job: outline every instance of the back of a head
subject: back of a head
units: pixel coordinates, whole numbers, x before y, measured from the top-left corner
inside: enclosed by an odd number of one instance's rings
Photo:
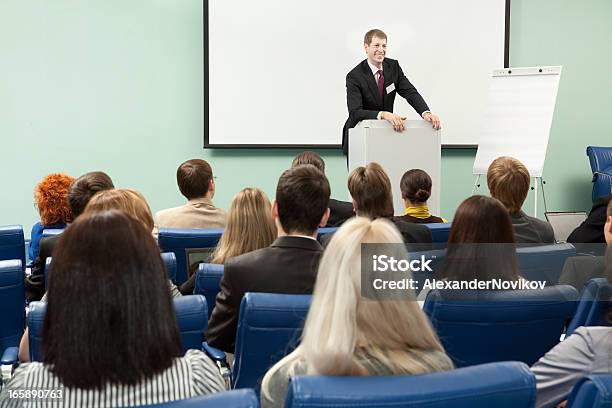
[[[356,167],[350,174],[348,180],[348,188],[352,198],[355,202],[358,215],[374,219],[381,217],[390,217],[394,214],[391,184],[388,176],[382,167],[377,163],[372,162],[365,167]]]
[[[76,179],[71,185],[68,192],[68,203],[71,209],[74,218],[75,218],[82,214],[91,197],[98,192],[114,188],[112,180],[106,173],[99,171],[92,172],[89,172]]]
[[[295,167],[299,165],[305,165],[307,164],[315,166],[317,169],[323,173],[325,173],[325,164],[323,160],[320,155],[315,152],[311,151],[304,151],[293,158],[292,167]]]
[[[495,159],[488,168],[487,175],[487,183],[492,197],[497,199],[502,202],[510,214],[514,214],[520,211],[523,203],[525,201],[530,185],[530,176],[526,167],[518,160],[514,158],[506,156],[502,156]]]
[[[210,165],[207,161],[200,159],[191,159],[181,164],[177,170],[177,182],[181,193],[188,199],[195,199],[205,197],[209,190],[210,181],[213,179],[212,169]]]
[[[231,203],[226,226],[218,246],[212,258],[212,263],[223,263],[231,257],[269,246],[276,237],[277,231],[271,215],[271,204],[265,193],[257,188],[245,188],[235,195]]]
[[[180,340],[172,302],[168,289],[165,268],[154,239],[139,221],[119,211],[102,211],[81,216],[62,234],[54,251],[53,270],[49,280],[48,305],[44,323],[42,344],[43,360],[66,386],[85,388],[101,387],[109,383],[134,384],[167,368],[180,353]]]
[[[475,195],[468,198],[461,203],[457,209],[454,217],[449,236],[449,243],[458,244],[471,243],[469,244],[492,243],[507,243],[514,244],[515,240],[513,226],[509,215],[501,202],[494,198],[479,195]]]
[[[150,208],[142,194],[137,191],[130,189],[112,189],[99,192],[92,197],[86,207],[84,213],[86,214],[108,210],[119,210],[124,212],[140,221],[147,230],[152,231],[154,227],[154,223],[152,214]]]
[[[424,171],[420,169],[412,169],[406,172],[405,172],[400,181],[400,189],[402,194],[402,198],[408,200],[413,203],[426,203],[431,194],[432,185],[432,181],[429,175]]]
[[[409,295],[402,300],[385,298],[384,292],[377,300],[367,299],[362,296],[361,254],[362,244],[391,244],[388,249],[404,259],[408,259],[402,237],[394,225],[386,219],[371,220],[364,217],[356,217],[341,226],[328,245],[320,263],[311,306],[305,326],[302,344],[304,356],[313,374],[336,375],[364,375],[369,374],[355,355],[358,348],[364,347],[374,355],[385,355],[390,358],[384,363],[395,373],[419,373],[424,368],[405,354],[415,350],[424,351],[443,351],[441,346],[429,323],[413,296]]]
[[[276,199],[280,224],[286,233],[299,233],[311,235],[316,231],[321,220],[328,208],[330,196],[330,187],[326,176],[315,167],[311,165],[302,165],[286,170],[279,179],[276,191]]]
[[[75,178],[62,173],[54,173],[46,176],[43,179],[35,188],[35,202],[41,218],[41,222],[44,226],[62,223],[66,223],[71,221],[73,217],[72,213],[68,204],[68,191]]]

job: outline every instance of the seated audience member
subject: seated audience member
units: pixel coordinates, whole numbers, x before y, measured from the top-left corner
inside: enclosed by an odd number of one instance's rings
[[[29,256],[30,260],[34,260],[38,257],[40,239],[41,241],[43,229],[64,228],[69,221],[73,218],[67,201],[68,190],[74,178],[65,174],[59,173],[54,173],[46,176],[35,188],[35,204],[38,210],[40,217],[40,222],[35,223],[31,231],[31,237],[29,249]]]
[[[599,199],[594,203],[590,212],[586,220],[581,223],[567,238],[567,242],[574,244],[579,250],[581,244],[602,244],[606,242],[603,232],[603,227],[609,215],[609,204],[612,200],[612,196],[607,196]]]
[[[99,191],[115,188],[111,179],[105,172],[96,171],[87,173],[79,177],[70,185],[67,195],[67,202],[73,219],[75,219],[84,211],[85,207],[92,196]],[[51,236],[41,240],[39,248],[39,254],[33,263],[30,276],[27,276],[25,281],[26,297],[28,302],[40,300],[45,292],[44,277],[44,270],[46,258],[51,257],[59,236]]]
[[[351,202],[341,201],[330,198],[329,204],[330,214],[326,227],[337,227],[339,226],[348,219],[354,216],[353,206]],[[299,165],[309,164],[314,166],[324,174],[325,174],[325,163],[318,153],[310,151],[304,151],[293,158],[292,167]]]
[[[388,175],[378,163],[370,163],[365,167],[357,167],[350,174],[348,180],[348,188],[352,198],[354,207],[357,215],[371,219],[386,218],[393,222],[404,238],[406,244],[426,244],[428,245],[417,245],[418,248],[411,248],[417,250],[425,250],[430,249],[432,241],[431,232],[426,226],[410,223],[393,216],[394,212],[391,185]],[[326,247],[334,233],[324,235],[321,240]]]
[[[453,365],[440,343],[427,318],[411,294],[404,300],[390,300],[385,293],[376,293],[380,298],[365,299],[361,294],[361,245],[365,243],[401,244],[403,239],[391,222],[385,219],[373,220],[359,216],[346,222],[336,233],[326,249],[321,262],[309,312],[305,324],[301,344],[290,354],[281,360],[268,371],[263,379],[261,399],[262,408],[283,407],[287,392],[289,379],[298,375],[360,376],[421,374],[452,369]],[[403,249],[403,258],[407,259],[407,255]]]
[[[155,217],[157,228],[224,228],[226,224],[226,215],[225,211],[214,206],[212,200],[215,193],[215,184],[211,166],[205,160],[197,159],[192,159],[181,164],[177,170],[177,181],[180,191],[188,200],[187,204],[181,206],[158,211]]]
[[[0,407],[32,406],[28,400],[11,398],[7,390],[28,388],[63,389],[62,406],[78,407],[95,406],[116,407],[155,404],[224,390],[224,381],[214,363],[202,351],[190,350],[181,358],[180,337],[172,301],[167,289],[163,262],[151,233],[137,220],[119,211],[105,211],[81,216],[61,235],[54,254],[53,277],[49,282],[49,295],[42,335],[42,349],[43,361],[21,364],[0,395]]]
[[[565,263],[559,280],[559,284],[568,284],[574,286],[579,292],[583,289],[587,281],[594,278],[602,277],[606,266],[604,256],[574,256],[567,259]],[[612,247],[612,201],[609,201],[604,215],[605,220],[601,228],[601,233],[604,237],[605,246],[608,248]],[[589,245],[591,247],[596,246],[599,252],[599,245],[593,243]]]
[[[492,197],[498,199],[506,208],[510,214],[516,238],[516,242],[520,244],[525,243],[555,243],[554,232],[552,227],[549,223],[527,215],[521,210],[522,205],[526,198],[530,187],[530,176],[526,167],[519,161],[513,157],[502,156],[494,160],[488,168],[487,177],[487,183]]]
[[[570,336],[556,346],[533,365],[532,370],[536,378],[537,396],[536,407],[554,407],[560,402],[567,398],[572,388],[581,378],[593,374],[612,373],[612,308],[607,313],[608,326],[580,327]],[[612,251],[609,247],[606,257],[607,265],[605,275],[612,284]]]
[[[432,181],[429,175],[424,171],[420,169],[412,169],[403,174],[400,184],[400,188],[405,207],[405,214],[396,218],[407,222],[420,223],[441,223],[448,221],[443,218],[431,215],[428,208],[427,201],[431,195]]]
[[[210,345],[230,353],[234,353],[239,308],[243,295],[247,292],[260,292],[298,294],[311,294],[314,286],[318,264],[324,248],[316,241],[318,227],[326,225],[329,214],[328,204],[330,193],[329,183],[325,175],[313,166],[305,165],[295,167],[285,171],[278,181],[275,200],[272,206],[272,213],[277,229],[278,237],[270,246],[231,258],[225,264],[224,273],[220,283],[220,291],[216,299],[216,306],[213,310],[205,337]]]
[[[256,188],[245,188],[235,195],[231,203],[228,215],[227,223],[218,245],[211,257],[210,263],[223,264],[231,258],[258,249],[270,246],[277,236],[276,226],[272,218],[270,201],[264,192]],[[196,274],[193,274],[179,289],[181,293],[185,295],[193,293],[195,286]]]
[[[515,238],[511,221],[508,213],[502,203],[496,199],[479,195],[475,195],[463,201],[455,213],[449,236],[447,253],[437,278],[458,281],[470,281],[476,279],[480,281],[488,281],[494,279],[498,279],[506,281],[515,281],[522,279],[518,271],[518,265],[516,255]]]

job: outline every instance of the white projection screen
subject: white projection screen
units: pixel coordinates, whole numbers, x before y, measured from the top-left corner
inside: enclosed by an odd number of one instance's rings
[[[492,71],[508,66],[508,48],[509,0],[387,0],[382,3],[360,0],[323,1],[319,0],[204,0],[204,146],[224,148],[239,147],[267,147],[332,148],[341,146],[342,129],[347,116],[345,78],[347,73],[365,58],[363,36],[370,28],[381,28],[388,36],[387,57],[397,59],[409,80],[415,85],[430,107],[443,120],[442,143],[447,146],[476,146]],[[411,119],[420,118],[399,94],[395,100],[395,112]]]

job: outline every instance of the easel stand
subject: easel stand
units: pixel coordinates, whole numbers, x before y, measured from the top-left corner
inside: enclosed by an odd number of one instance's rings
[[[538,185],[538,181],[542,191],[542,196],[544,204],[544,210],[547,211],[546,205],[546,201],[544,187],[545,181],[543,181],[542,177],[533,177],[534,181],[534,185],[532,188],[534,191],[534,217],[537,217],[538,211],[538,194],[539,190]],[[480,187],[479,183],[481,174],[476,174],[475,180],[471,195],[475,195],[476,189]]]

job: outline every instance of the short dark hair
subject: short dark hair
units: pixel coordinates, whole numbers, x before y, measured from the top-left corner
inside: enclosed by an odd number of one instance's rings
[[[115,188],[109,175],[101,171],[87,172],[75,180],[70,186],[68,193],[68,203],[74,219],[75,218],[82,214],[88,202],[97,192]]]
[[[320,155],[315,152],[311,151],[304,151],[293,158],[292,167],[295,167],[299,165],[309,164],[314,166],[323,173],[325,173],[325,164],[323,160]]]
[[[384,217],[390,217],[394,214],[391,184],[388,176],[380,164],[373,162],[364,167],[363,166],[355,168],[350,174],[348,181],[348,188],[351,196],[355,202],[358,214],[373,219]]]
[[[412,169],[406,172],[405,172],[400,181],[400,189],[402,194],[402,198],[407,199],[411,202],[416,203],[426,203],[431,194],[432,184],[431,177],[424,171],[420,169]]]
[[[209,163],[201,159],[191,159],[181,164],[177,170],[177,182],[181,193],[188,199],[200,198],[205,196],[208,192],[210,182],[213,177],[212,169]]]
[[[302,165],[286,170],[279,179],[276,191],[276,199],[280,223],[284,231],[288,233],[299,232],[312,234],[316,231],[323,216],[328,208],[330,196],[330,188],[329,183],[325,175],[315,167],[311,165]]]
[[[376,37],[387,40],[387,36],[382,30],[378,29],[371,29],[365,34],[364,39],[364,44],[365,44],[369,45],[372,41],[373,38]]]
[[[135,384],[168,368],[181,353],[180,338],[173,305],[168,288],[167,274],[154,238],[139,221],[117,210],[81,215],[61,236],[53,254],[53,270],[49,280],[48,305],[43,327],[42,342],[43,361],[65,386],[85,389],[102,388],[106,383]]]

